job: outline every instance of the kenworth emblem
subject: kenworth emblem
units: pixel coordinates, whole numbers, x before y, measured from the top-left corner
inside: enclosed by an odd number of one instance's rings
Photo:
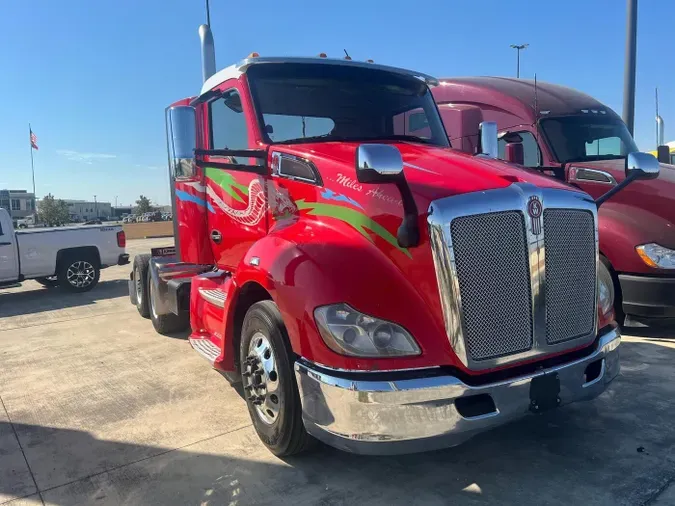
[[[529,216],[531,217],[532,231],[533,235],[538,235],[542,232],[541,225],[541,217],[543,209],[542,204],[539,198],[535,196],[533,196],[529,199],[527,208]]]

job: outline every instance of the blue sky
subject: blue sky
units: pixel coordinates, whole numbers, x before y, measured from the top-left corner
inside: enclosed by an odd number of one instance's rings
[[[0,95],[5,97],[0,114],[0,188],[31,189],[28,122],[38,137],[39,149],[35,154],[37,197],[50,192],[59,198],[94,199],[129,204],[142,193],[161,204],[169,203],[163,119],[164,108],[175,100],[196,93],[200,87],[200,60],[197,27],[205,19],[202,0],[33,0],[29,2],[3,2],[0,24]],[[221,69],[255,50],[263,55],[315,55],[320,52],[339,57],[345,47],[353,58],[412,68],[439,76],[486,75],[515,75],[516,54],[508,44],[529,43],[521,58],[521,76],[567,85],[591,94],[621,114],[625,33],[625,0],[523,1],[519,2],[439,0],[423,2],[343,0],[339,2],[211,0],[211,23],[216,43],[217,67]],[[640,149],[654,150],[654,87],[660,87],[661,114],[666,122],[666,140],[675,139],[675,88],[672,84],[672,34],[667,30],[675,16],[675,2],[668,0],[639,0],[638,63],[635,134]]]

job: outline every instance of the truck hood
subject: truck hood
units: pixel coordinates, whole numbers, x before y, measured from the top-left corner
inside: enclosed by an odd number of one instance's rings
[[[404,173],[414,195],[420,199],[427,201],[454,195],[506,187],[517,182],[526,182],[541,187],[579,190],[529,169],[503,161],[469,155],[451,148],[444,148],[404,142],[380,142],[395,146],[401,152],[404,164]],[[343,166],[345,173],[349,171],[353,174],[357,148],[363,142],[327,142],[284,146],[284,151],[314,160],[321,171],[322,162],[335,162]]]
[[[608,203],[612,202],[624,206],[638,207],[666,220],[675,225],[675,165],[660,164],[660,173],[658,179],[635,181],[624,190],[611,199]],[[625,179],[625,161],[621,159],[590,162],[572,162],[568,165],[574,167],[587,168],[606,171],[612,175],[618,183]]]

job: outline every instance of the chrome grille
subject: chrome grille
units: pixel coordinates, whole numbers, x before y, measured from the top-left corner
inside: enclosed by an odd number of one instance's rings
[[[475,361],[490,359],[529,350],[532,346],[532,305],[525,225],[522,212],[511,211],[454,218],[451,224],[451,233],[462,305],[462,324],[468,355]]]
[[[596,271],[595,236],[595,228],[593,215],[586,211],[565,209],[546,209],[544,214],[545,259],[546,275],[546,339],[548,344],[559,343],[587,335],[593,331],[595,323]]]

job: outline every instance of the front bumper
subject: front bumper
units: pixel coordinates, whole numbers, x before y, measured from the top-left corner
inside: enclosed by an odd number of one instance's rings
[[[295,362],[295,372],[301,398],[304,424],[308,432],[329,445],[351,452],[366,454],[390,454],[419,452],[457,445],[479,433],[523,416],[532,411],[533,402],[531,397],[533,380],[550,373],[559,379],[558,405],[596,398],[617,375],[620,369],[619,356],[620,333],[615,327],[601,335],[595,352],[579,360],[508,380],[473,387],[452,376],[437,376],[398,380],[388,380],[385,373],[376,373],[382,379],[374,380],[370,379],[374,373],[329,374],[324,369],[302,361]],[[466,410],[466,399],[471,397],[478,401],[472,409]]]
[[[129,254],[124,253],[126,254],[121,254],[119,255],[117,265],[126,265],[130,263],[129,256]]]
[[[675,277],[670,278],[628,275],[619,275],[623,302],[623,309],[626,314],[646,318],[675,318]]]

